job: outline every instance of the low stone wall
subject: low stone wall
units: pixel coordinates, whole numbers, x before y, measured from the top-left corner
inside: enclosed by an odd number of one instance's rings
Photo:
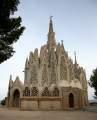
[[[29,97],[31,98],[27,97],[22,97],[20,102],[20,106],[21,110],[61,110],[62,108],[62,104],[61,106],[62,102],[62,101],[60,97],[41,97],[43,98],[35,97]]]
[[[23,100],[21,103],[21,110],[38,110],[38,106],[37,101],[31,101]]]

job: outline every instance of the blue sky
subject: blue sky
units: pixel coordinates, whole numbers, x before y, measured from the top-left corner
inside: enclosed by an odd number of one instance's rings
[[[26,28],[26,29],[18,42],[13,45],[16,52],[13,57],[1,64],[0,65],[0,99],[1,99],[7,95],[7,93],[9,78],[10,74],[12,74],[13,78],[14,81],[17,75],[18,76],[19,76],[21,81],[25,80],[24,79],[24,73],[23,73],[26,57],[30,56],[29,55],[29,52],[34,50],[35,48],[39,48],[44,44],[47,42],[48,25],[49,21],[49,16],[53,15],[54,17],[53,18],[54,30],[56,34],[56,41],[59,42],[64,41],[64,46],[70,57],[74,60],[74,51],[76,51],[77,56],[77,60],[80,65],[84,67],[86,71],[87,79],[89,79],[93,69],[97,68],[97,56],[96,52],[97,50],[97,0],[21,0],[21,4],[18,6],[18,10],[15,14],[15,16],[21,16],[22,18],[22,23]],[[92,98],[93,93],[93,89],[89,88],[89,98]]]

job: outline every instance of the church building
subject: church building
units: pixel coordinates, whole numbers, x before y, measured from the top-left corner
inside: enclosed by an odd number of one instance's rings
[[[16,78],[14,82],[11,75],[10,77],[8,89],[8,93],[7,97],[6,104],[9,107],[17,107],[21,109],[19,110],[63,110],[78,109],[88,105],[87,84],[86,75],[85,71],[82,66],[81,68],[78,64],[76,58],[76,54],[75,57],[75,61],[73,62],[71,58],[68,56],[68,52],[65,50],[63,42],[59,43],[56,42],[55,33],[53,29],[53,25],[52,18],[50,18],[48,35],[47,36],[47,43],[41,47],[40,51],[36,48],[34,52],[30,52],[29,56],[30,57],[26,59],[25,65],[24,76],[24,83],[21,82],[18,76]]]

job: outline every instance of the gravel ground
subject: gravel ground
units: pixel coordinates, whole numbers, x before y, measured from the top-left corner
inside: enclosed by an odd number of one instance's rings
[[[89,111],[87,109],[74,111],[21,111],[17,109],[13,109],[3,108],[1,106],[0,111],[0,120],[97,120],[97,112]]]

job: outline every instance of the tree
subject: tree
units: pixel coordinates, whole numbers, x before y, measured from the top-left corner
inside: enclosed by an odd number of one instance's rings
[[[1,101],[1,105],[5,105],[6,103],[5,104],[5,99],[4,99],[2,100]]]
[[[8,59],[12,56],[13,56],[14,52],[15,52],[13,48],[13,44],[17,41],[23,32],[25,28],[22,25],[21,27],[21,22],[22,20],[20,16],[16,18],[17,17],[12,17],[17,10],[17,7],[20,2],[18,1],[20,0],[0,0],[0,63],[1,63]]]
[[[93,69],[93,72],[91,76],[90,75],[90,80],[89,85],[94,88],[96,97],[97,95],[97,67],[94,71]]]

